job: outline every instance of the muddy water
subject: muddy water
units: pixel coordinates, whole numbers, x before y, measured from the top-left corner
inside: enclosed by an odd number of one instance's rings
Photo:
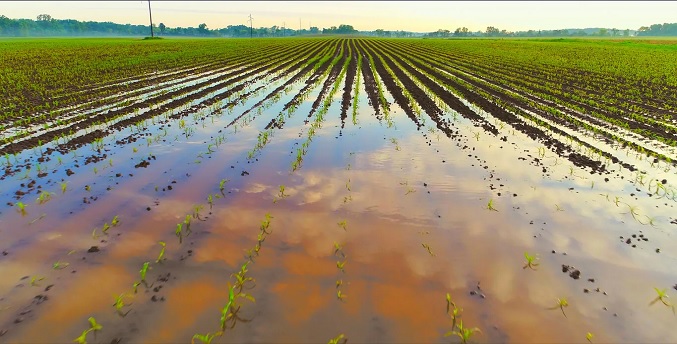
[[[595,334],[594,342],[675,342],[674,314],[662,304],[647,305],[656,295],[653,287],[669,289],[677,282],[676,243],[672,237],[674,202],[646,195],[627,170],[596,176],[555,158],[551,151],[537,163],[539,144],[507,128],[500,130],[507,142],[481,131],[461,118],[453,123],[462,135],[448,139],[429,118],[421,130],[395,105],[391,114],[394,127],[376,119],[362,91],[357,126],[349,118],[341,130],[338,93],[298,172],[290,172],[298,147],[306,140],[309,124],[304,123],[314,96],[303,103],[254,160],[247,162],[247,153],[256,143],[256,136],[294,94],[294,90],[248,125],[223,129],[235,116],[254,104],[250,101],[212,121],[192,123],[196,134],[186,139],[174,121],[165,140],[146,147],[145,141],[110,149],[115,164],[104,171],[105,161],[84,167],[69,179],[69,192],[58,194],[58,183],[48,186],[55,198],[40,206],[27,196],[28,214],[23,216],[12,207],[2,205],[1,249],[10,253],[0,258],[0,330],[8,329],[0,342],[69,342],[87,328],[87,317],[94,316],[104,327],[90,342],[187,342],[194,334],[218,331],[221,308],[228,302],[227,282],[245,261],[245,250],[253,248],[265,213],[272,215],[270,233],[248,270],[256,285],[246,290],[257,302],[239,299],[241,320],[216,342],[324,342],[342,333],[352,342],[445,342],[452,325],[445,311],[446,292],[462,310],[463,325],[482,329],[471,339],[478,342],[584,342],[587,331]],[[192,233],[179,242],[173,230],[201,204],[200,218],[191,220]],[[131,289],[144,262],[152,263],[147,279],[150,287],[139,286],[136,295]],[[122,223],[95,240],[90,234],[118,214]],[[207,155],[207,144],[222,129],[227,141]],[[524,251],[540,256],[536,270],[524,269]],[[117,316],[113,304],[119,294],[126,293],[125,317]],[[158,241],[167,242],[166,260],[155,264],[160,248]],[[146,169],[132,167],[150,154],[156,157]],[[581,272],[577,280],[562,272],[562,264]],[[569,307],[551,309],[559,298],[567,298]],[[286,198],[278,199],[279,185],[285,185]],[[57,261],[71,264],[60,270],[51,267]],[[30,276],[46,277],[31,287]],[[48,295],[47,301],[37,304],[36,295]],[[217,183],[229,178],[221,194]],[[3,182],[3,186],[22,183],[16,179]],[[212,207],[207,202],[208,194],[215,194]],[[12,200],[8,191],[2,190],[6,202]],[[641,224],[654,217],[655,226]],[[93,174],[91,166],[98,166],[103,171]],[[85,252],[96,244],[100,252]],[[489,199],[497,211],[487,210]],[[335,242],[343,248],[336,254]],[[342,272],[336,265],[345,261]]]

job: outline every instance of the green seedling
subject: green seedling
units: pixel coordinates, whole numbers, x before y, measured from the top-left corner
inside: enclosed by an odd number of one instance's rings
[[[564,311],[564,307],[568,307],[568,300],[567,302],[566,298],[559,298],[557,299],[557,303],[554,307],[548,308],[548,310],[561,309],[562,312],[565,317],[567,317]]]
[[[65,193],[67,188],[67,182],[63,182],[61,183],[60,184],[60,185],[62,193]]]
[[[335,256],[340,252],[343,257],[345,258],[345,255],[342,250],[342,245],[341,245],[336,242],[334,242],[334,249],[335,247],[334,254]]]
[[[88,321],[90,324],[90,330],[95,332],[95,337],[96,335],[96,331],[100,331],[103,327],[98,323],[97,322],[94,317],[90,317],[89,316]]]
[[[409,186],[407,192],[406,191],[405,195],[409,195],[408,194],[416,192],[416,191],[413,187]]]
[[[85,188],[86,191],[91,191],[91,187],[88,185],[86,185]]]
[[[124,317],[132,310],[127,310],[129,311],[122,313],[122,309],[125,305],[124,301],[123,300],[126,295],[126,294],[123,293],[118,296],[117,296],[114,304],[112,305],[116,308],[116,313],[122,317]]]
[[[490,199],[487,205],[487,209],[493,211],[498,211],[498,210],[494,208],[493,203],[493,199]]]
[[[558,204],[555,204],[556,207],[556,211],[564,211],[563,207],[562,209]]]
[[[159,244],[162,246],[158,257],[156,261],[156,263],[160,263],[162,260],[164,256],[166,247],[166,243],[162,241],[159,241]]]
[[[108,223],[105,223],[101,231],[103,231],[101,232],[107,235],[107,231],[110,229],[110,225],[109,227]]]
[[[45,277],[32,276],[30,283],[31,286],[40,286],[36,283],[45,279]]]
[[[209,333],[203,335],[199,334],[195,334],[192,338],[191,340],[191,344],[195,344],[195,339],[198,339],[201,343],[206,344],[211,344],[212,341],[216,336],[220,336],[224,333],[220,331],[213,334]]]
[[[452,301],[449,293],[447,293],[446,296],[446,311],[448,315],[452,318],[452,328],[455,328],[457,320],[460,316],[462,309],[457,307],[455,303]]]
[[[347,228],[347,224],[346,220],[343,220],[337,223],[339,227],[343,228],[345,232],[346,230],[347,232],[346,226]]]
[[[524,252],[524,256],[526,260],[526,262],[524,266],[523,265],[523,269],[529,268],[533,270],[536,270],[536,268],[539,264],[536,262],[540,259],[535,255],[531,255],[527,252]]]
[[[140,271],[141,282],[146,283],[146,275],[149,268],[149,262],[145,262],[142,267]]]
[[[133,290],[134,294],[137,294],[138,289],[138,286],[142,285],[141,284],[141,282],[135,282],[133,285]]]
[[[115,215],[112,220],[111,223],[112,226],[117,226],[119,223],[119,217],[116,215]]]
[[[52,193],[45,191],[41,191],[37,200],[35,201],[39,203],[39,204],[43,204],[51,200],[53,193]]]
[[[192,208],[194,209],[193,216],[194,218],[202,220],[200,218],[200,211],[205,207],[202,205],[196,205]]]
[[[240,306],[236,304],[236,298],[243,297],[255,302],[255,300],[252,296],[242,293],[236,294],[234,290],[236,286],[232,286],[228,282],[229,294],[229,299],[227,303],[224,307],[221,312],[220,325],[222,331],[225,331],[227,321],[231,319],[238,319],[236,315],[240,308]],[[231,328],[235,325],[234,321]]]
[[[178,223],[175,231],[175,235],[178,237],[180,245],[182,243],[183,235],[182,229],[183,223]]]
[[[337,290],[337,296],[338,300],[343,301],[343,299],[348,295],[343,294],[341,290]]]
[[[25,209],[26,205],[22,202],[18,201],[20,202],[15,203],[15,204],[19,210],[22,215],[24,215],[26,214],[26,210]]]
[[[285,185],[280,185],[279,188],[279,197],[282,198],[286,197],[288,195],[285,195]]]
[[[589,331],[586,335],[586,340],[591,343],[592,343],[592,338],[595,336],[590,332]]]
[[[345,344],[347,343],[347,339],[344,334],[339,334],[337,337],[333,338],[328,341],[328,344],[337,344],[342,343],[340,344]]]
[[[350,201],[352,201],[352,196],[350,195],[346,196],[344,196],[343,202],[344,204]]]
[[[210,207],[211,210],[213,207],[213,197],[210,193],[207,198],[208,203]]]
[[[351,191],[350,183],[350,179],[348,179],[348,181],[346,183],[346,189],[349,191]]]
[[[65,268],[69,266],[69,263],[65,262],[62,262],[58,261],[53,264],[53,269],[58,270],[64,269]]]
[[[342,271],[344,274],[345,272],[344,268],[346,261],[345,259],[343,262],[337,261],[336,265],[338,269]]]
[[[250,282],[255,283],[255,282],[254,278],[250,277],[246,277],[246,276],[247,271],[248,273],[247,266],[250,262],[251,261],[246,261],[241,267],[240,271],[236,274],[232,274],[236,279],[235,287],[239,289],[240,293],[241,292],[246,282]]]
[[[629,213],[632,215],[633,219],[637,220],[638,222],[637,217],[639,215],[637,211],[638,210],[638,206],[634,206],[628,205],[629,209],[629,211],[625,213],[622,214],[626,214]]]
[[[465,328],[463,325],[462,320],[459,320],[459,322],[456,326],[458,330],[459,331],[450,331],[443,336],[447,337],[453,335],[457,335],[461,340],[464,344],[468,342],[468,341],[476,331],[481,333],[481,331],[478,327],[472,328]]]
[[[654,300],[649,303],[649,306],[653,305],[659,301],[666,306],[672,308],[673,314],[675,314],[675,306],[671,304],[668,300],[669,296],[667,294],[667,289],[662,289],[662,290],[655,287],[654,288],[654,289],[658,295]]]
[[[337,280],[336,283],[336,288],[339,288],[343,283],[343,281],[341,280]]]
[[[267,229],[268,229],[270,225],[270,221],[272,218],[272,217],[269,212],[265,214],[265,219],[263,220],[262,221],[260,229],[261,229],[261,233],[266,234],[271,234],[271,232],[268,232]]]
[[[98,324],[95,319],[96,318],[90,317],[88,320],[90,324],[90,328],[86,330],[84,330],[80,336],[76,338],[76,339],[72,341],[81,344],[87,344],[86,337],[89,332],[95,331],[94,332],[96,338],[96,331],[98,331],[102,329],[102,325]]]
[[[191,223],[191,215],[186,215],[186,217],[184,221],[185,226],[186,224],[186,230],[188,236],[191,232],[192,233],[190,225]]]

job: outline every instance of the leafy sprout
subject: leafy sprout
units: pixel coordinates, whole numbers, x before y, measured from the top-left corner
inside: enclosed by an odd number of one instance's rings
[[[557,303],[554,307],[548,308],[548,310],[561,309],[562,312],[565,317],[567,317],[564,311],[564,307],[568,307],[568,300],[567,302],[566,298],[559,298],[557,299]]]
[[[344,262],[337,261],[337,263],[336,264],[338,269],[345,273],[344,267],[346,262],[346,260],[342,261]]]
[[[113,305],[115,307],[117,314],[121,316],[121,317],[125,317],[131,310],[127,310],[129,311],[123,313],[121,309],[125,306],[124,299],[125,295],[127,294],[123,293],[116,297],[115,302]]]
[[[338,344],[340,343],[345,344],[347,343],[347,339],[344,334],[339,334],[337,337],[333,338],[328,341],[328,344]]]
[[[459,320],[459,322],[456,326],[458,330],[459,331],[450,331],[443,336],[447,337],[453,335],[457,335],[461,340],[464,344],[468,342],[468,341],[476,331],[481,333],[481,331],[478,327],[472,328],[465,328],[463,325],[462,320]]]
[[[536,270],[536,268],[539,264],[536,262],[540,259],[535,255],[531,255],[527,252],[525,252],[524,255],[526,262],[524,266],[523,265],[523,269],[529,268],[533,270]]]
[[[36,283],[45,279],[45,277],[32,276],[30,283],[31,286],[40,286]]]
[[[201,343],[206,344],[211,344],[212,340],[217,336],[220,336],[224,333],[220,331],[213,334],[209,333],[203,335],[201,334],[196,334],[192,337],[191,342],[191,344],[195,344],[195,339],[198,339]]]
[[[22,202],[18,201],[20,202],[15,203],[15,204],[18,208],[21,214],[24,215],[26,214],[26,210],[25,209],[26,205]]]
[[[140,271],[139,271],[140,273],[141,281],[145,283],[146,281],[146,275],[149,268],[149,262],[144,262]]]
[[[337,223],[339,227],[344,228],[342,229],[346,230],[347,224],[346,220],[343,220]]]
[[[488,201],[487,208],[489,210],[494,211],[498,211],[498,210],[494,208],[493,203],[493,199],[491,199]]]
[[[159,255],[156,261],[156,263],[160,263],[162,260],[164,256],[166,248],[166,243],[163,241],[159,241],[159,243],[162,247],[160,251]]]
[[[53,264],[53,269],[58,270],[64,269],[65,268],[69,266],[69,263],[65,262],[62,262],[58,261]]]
[[[667,289],[662,289],[662,290],[655,287],[654,288],[657,294],[657,297],[649,303],[650,306],[658,302],[659,301],[666,306],[672,308],[673,314],[675,313],[675,306],[671,304],[668,300],[669,296],[667,294]]]

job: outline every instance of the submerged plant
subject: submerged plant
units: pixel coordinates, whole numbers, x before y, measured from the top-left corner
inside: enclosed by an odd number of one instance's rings
[[[347,232],[346,226],[347,228],[347,224],[346,220],[343,220],[337,223],[339,227],[343,228],[345,232],[346,230]]]
[[[45,277],[32,276],[30,283],[31,286],[40,286],[36,283],[45,279]]]
[[[111,225],[113,226],[117,226],[119,223],[119,218],[116,214],[111,221]]]
[[[535,255],[531,255],[527,252],[524,252],[524,256],[526,260],[526,262],[524,266],[523,265],[523,269],[529,268],[533,270],[536,270],[536,268],[539,264],[536,262],[540,259]]]

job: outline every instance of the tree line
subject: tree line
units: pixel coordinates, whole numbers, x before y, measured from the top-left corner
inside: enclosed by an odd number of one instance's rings
[[[150,36],[150,25],[119,24],[110,22],[81,21],[69,19],[55,19],[46,13],[37,16],[36,20],[28,19],[12,19],[0,14],[0,36],[131,36]],[[204,22],[195,27],[169,27],[162,23],[157,24],[153,24],[153,30],[156,35],[163,36],[217,37],[273,37],[324,34],[355,34],[360,33],[351,25],[343,24],[326,28],[311,27],[307,29],[296,30],[279,26],[251,28],[245,25],[229,25],[224,28],[210,30]]]
[[[654,24],[648,27],[644,25],[637,30],[610,28],[565,29],[553,30],[532,30],[512,32],[504,29],[502,30],[492,26],[487,27],[485,31],[471,31],[465,27],[460,27],[453,31],[445,29],[440,29],[434,32],[430,32],[423,35],[425,37],[445,38],[450,37],[579,37],[583,36],[606,37],[653,36],[677,36],[677,23]]]
[[[358,31],[351,25],[343,24],[326,28],[311,27],[307,29],[295,29],[278,26],[251,28],[245,25],[229,25],[224,28],[210,30],[204,22],[195,27],[169,27],[162,23],[153,26],[154,33],[160,36],[215,37],[272,37],[330,34],[356,34],[380,37],[425,37],[438,38],[461,37],[569,37],[592,36],[603,37],[640,36],[677,36],[677,23],[654,24],[649,26],[642,26],[638,30],[607,28],[571,29],[551,30],[531,30],[514,32],[490,26],[483,31],[471,31],[466,27],[459,27],[453,31],[442,29],[424,34],[402,30],[392,31],[380,29],[369,31]],[[80,21],[71,19],[55,19],[46,13],[37,16],[36,20],[28,19],[12,19],[0,14],[0,36],[46,36],[150,36],[150,27],[146,25],[118,24],[111,22]]]

